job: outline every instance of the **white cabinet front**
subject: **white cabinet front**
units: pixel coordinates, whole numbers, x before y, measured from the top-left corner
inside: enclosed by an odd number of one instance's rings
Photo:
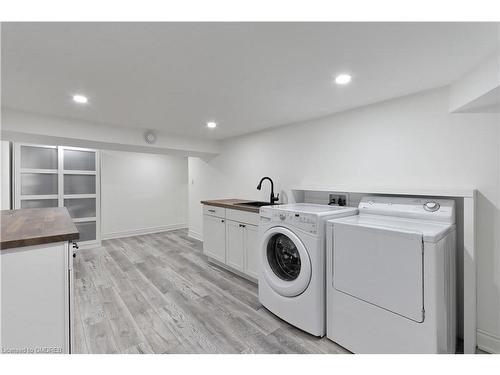
[[[257,245],[257,235],[258,233],[257,226],[251,225],[246,225],[245,230],[245,273],[254,278],[258,280],[259,270],[259,261]]]
[[[232,268],[252,278],[257,279],[258,277],[258,258],[256,246],[257,244],[257,226],[242,223],[230,220],[226,220],[226,264]]]
[[[228,220],[226,226],[226,264],[240,271],[244,271],[244,263],[245,259],[244,250],[244,225],[238,222]]]
[[[203,248],[204,254],[217,260],[221,262],[225,263],[226,251],[226,230],[225,219],[213,216],[208,215],[204,215],[203,236],[204,243],[203,244]]]
[[[70,353],[71,327],[70,305],[73,297],[71,288],[72,266],[73,259],[67,242],[2,250],[1,255],[1,293],[2,297],[1,312],[1,329],[0,351],[4,353]]]

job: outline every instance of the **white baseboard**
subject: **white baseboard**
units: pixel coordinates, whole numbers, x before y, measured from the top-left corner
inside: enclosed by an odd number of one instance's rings
[[[500,354],[500,337],[495,335],[478,329],[477,332],[477,344],[478,348],[489,353]]]
[[[203,242],[203,238],[202,235],[196,232],[189,230],[188,231],[188,236],[192,238]]]
[[[102,240],[105,240],[118,238],[134,236],[148,234],[156,233],[175,230],[179,229],[183,229],[187,228],[187,224],[176,224],[164,226],[152,227],[125,231],[108,233],[102,234]]]

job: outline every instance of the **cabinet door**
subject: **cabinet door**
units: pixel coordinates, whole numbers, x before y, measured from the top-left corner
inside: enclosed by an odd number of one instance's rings
[[[226,264],[240,271],[244,272],[244,233],[245,225],[241,223],[229,220],[226,223]]]
[[[226,238],[225,233],[225,220],[214,216],[204,215],[203,236],[203,250],[204,254],[221,262],[225,263],[225,255],[226,251],[225,246],[225,242]]]
[[[1,340],[2,349],[26,349],[38,353],[68,353],[69,349],[70,326],[69,315],[69,292],[68,242],[55,243],[2,250],[0,255],[1,259],[1,290],[2,300],[0,317],[2,329]]]
[[[245,230],[245,273],[253,278],[258,279],[259,275],[259,250],[257,247],[257,234],[258,236],[257,226],[251,225],[246,225]]]
[[[80,234],[79,242],[87,246],[98,245],[100,241],[100,193],[99,154],[96,150],[88,149],[59,146],[61,180],[62,186],[62,198],[60,204],[67,208]]]

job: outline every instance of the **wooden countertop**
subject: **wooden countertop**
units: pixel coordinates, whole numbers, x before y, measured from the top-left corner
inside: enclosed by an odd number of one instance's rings
[[[207,200],[201,201],[202,204],[221,207],[256,213],[259,213],[259,207],[241,205],[241,203],[251,202],[255,202],[255,200],[230,199],[220,199],[216,200]]]
[[[43,208],[8,210],[1,210],[0,249],[5,249],[59,242],[79,239],[79,233],[71,218],[67,209],[63,207],[55,208]]]

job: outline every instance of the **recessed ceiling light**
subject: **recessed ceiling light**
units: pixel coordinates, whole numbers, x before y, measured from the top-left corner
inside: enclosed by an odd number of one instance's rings
[[[81,104],[86,104],[88,102],[88,98],[86,96],[78,94],[75,95],[74,94],[72,98],[74,102]]]
[[[339,85],[343,85],[348,84],[351,80],[351,75],[347,74],[340,74],[335,77],[335,83]]]
[[[209,128],[216,128],[217,126],[216,122],[210,121],[211,122],[207,122],[206,126]]]

